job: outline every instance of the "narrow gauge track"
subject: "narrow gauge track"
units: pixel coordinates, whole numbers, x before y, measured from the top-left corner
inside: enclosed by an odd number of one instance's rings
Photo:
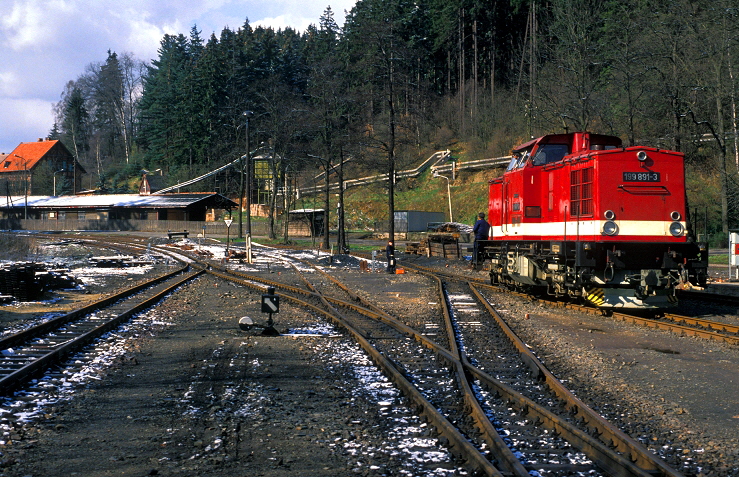
[[[678,290],[678,298],[683,299],[700,300],[709,303],[716,303],[735,306],[739,305],[739,296],[729,295],[725,295],[692,289],[690,290]],[[739,285],[735,286],[739,287]]]
[[[734,345],[739,345],[739,326],[701,318],[690,317],[667,313],[661,316],[646,318],[635,315],[620,313],[614,313],[613,318],[623,321],[644,326],[655,329],[664,330],[686,336],[691,336]]]
[[[468,361],[465,354],[457,349],[452,316],[459,313],[452,308],[444,312],[448,349],[373,306],[364,302],[346,287],[339,287],[351,298],[351,302],[323,295],[306,279],[306,287],[296,287],[212,265],[209,273],[261,290],[270,285],[281,290],[280,295],[331,319],[347,329],[413,403],[421,415],[430,421],[442,436],[441,440],[476,473],[482,475],[529,475],[532,470],[548,476],[572,475],[583,471],[594,475],[635,476],[677,476],[681,475],[603,419],[559,385],[569,399],[563,407],[567,416],[572,419],[560,418],[534,401],[514,391]],[[519,371],[527,366],[536,369],[533,379],[549,372],[530,354],[521,353],[515,365],[506,360],[504,366]],[[580,419],[591,434],[600,435],[607,445],[568,422]],[[505,416],[492,423],[487,413],[496,407]],[[477,385],[470,385],[468,375],[490,391],[482,393]],[[527,449],[530,457],[526,462],[519,448]],[[334,283],[340,283],[324,272],[320,272]],[[485,395],[481,406],[476,396]],[[583,450],[579,458],[573,448]],[[545,382],[556,379],[549,373]],[[323,306],[316,304],[319,299]]]
[[[458,288],[451,296],[463,297],[461,301],[445,298],[451,316],[465,316],[460,320],[455,320],[454,325],[460,339],[469,340],[474,346],[463,344],[460,358],[467,372],[496,395],[504,396],[510,408],[516,407],[528,416],[522,422],[534,421],[547,424],[550,440],[566,434],[570,443],[578,443],[573,447],[586,450],[589,457],[614,475],[625,475],[618,457],[613,456],[609,449],[603,449],[603,444],[618,451],[639,467],[639,472],[646,472],[651,475],[681,475],[654,455],[640,443],[634,440],[607,421],[577,398],[560,382],[545,367],[507,325],[478,288],[498,292],[502,290],[481,280],[470,279],[454,273],[413,265],[419,272],[436,278],[445,294],[449,286]],[[466,352],[469,348],[476,351],[474,363],[469,362]],[[494,379],[484,369],[496,370],[503,380]],[[580,428],[572,427],[571,422],[576,423]],[[442,284],[442,277],[450,280]],[[499,337],[492,337],[497,329]],[[515,389],[508,385],[516,383]],[[481,327],[486,333],[478,332]],[[491,346],[494,341],[499,347]],[[543,403],[540,407],[535,401]],[[543,383],[548,390],[542,389]]]
[[[289,257],[293,260],[299,262],[319,274],[322,279],[309,283],[305,280],[301,280],[310,290],[319,293],[325,298],[335,298],[339,300],[349,300],[353,303],[357,303],[376,314],[394,320],[398,320],[374,304],[364,299],[349,287],[318,266],[300,258]],[[442,313],[425,313],[408,319],[404,324],[419,331],[424,337],[428,338],[448,351],[454,343],[449,343],[449,335],[444,332],[446,324]]]
[[[0,395],[8,395],[47,369],[61,362],[73,353],[80,350],[104,334],[114,329],[138,313],[152,306],[177,287],[203,273],[203,270],[193,270],[187,265],[172,272],[127,289],[67,314],[63,315],[0,340],[0,350],[7,350],[0,357]]]
[[[524,455],[551,463],[551,467],[565,466],[579,458],[575,449],[585,454],[610,475],[626,475],[630,472],[669,476],[680,475],[638,442],[631,438],[575,397],[536,357],[524,343],[519,339],[476,286],[471,284],[448,282],[443,285],[459,340],[463,345],[461,359],[467,370],[487,393],[487,404],[498,411],[494,413],[524,427],[531,427],[532,423],[545,430],[539,443],[553,442],[554,451],[544,448],[525,448],[526,442],[519,444]],[[512,410],[519,412],[523,417],[516,423]],[[575,463],[572,467],[581,467],[584,473],[589,466]],[[498,400],[489,397],[498,395]],[[486,333],[479,333],[481,327]],[[542,457],[541,452],[549,453]]]
[[[441,401],[455,400],[438,385],[442,382],[449,383],[453,378],[439,364],[440,358],[426,347],[436,345],[420,335],[414,335],[413,330],[403,324],[395,322],[393,326],[387,326],[392,319],[353,303],[322,295],[305,287],[298,287],[214,266],[207,272],[224,279],[235,282],[262,292],[270,286],[280,290],[280,296],[319,315],[323,316],[346,329],[382,370],[401,390],[422,418],[430,422],[441,436],[440,441],[449,447],[451,452],[477,475],[502,477],[502,473],[496,469],[486,456],[479,452],[465,436],[436,409],[434,404],[413,385],[407,376],[412,375],[410,369],[423,374],[415,376],[414,381],[424,380]],[[403,363],[385,355],[394,347],[401,350],[405,357]],[[458,419],[464,419],[464,410],[457,408]],[[383,343],[383,350],[376,348],[370,343]],[[336,306],[342,306],[342,311],[337,311]],[[415,344],[414,338],[420,342]]]
[[[571,309],[585,313],[609,316],[617,320],[670,332],[685,336],[691,336],[734,345],[739,345],[739,325],[701,318],[684,316],[671,313],[659,313],[646,317],[638,312],[630,312],[626,310],[618,311],[599,309],[588,306],[536,297],[537,302],[551,306]],[[468,281],[478,287],[515,294],[530,299],[531,296],[491,285],[484,280],[472,278],[450,272],[439,271],[426,267],[405,263],[406,268],[414,269],[422,273],[428,273],[458,281]],[[700,295],[700,299],[720,303],[726,303],[725,297],[704,293]],[[730,303],[737,304],[736,297]]]

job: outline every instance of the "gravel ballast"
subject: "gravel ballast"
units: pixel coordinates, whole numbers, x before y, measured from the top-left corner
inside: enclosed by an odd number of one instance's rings
[[[141,317],[133,332],[110,337],[98,346],[118,349],[115,360],[79,381],[69,379],[63,399],[42,406],[35,416],[22,424],[5,423],[0,452],[0,476],[210,475],[227,476],[453,475],[464,474],[434,438],[433,433],[408,410],[391,385],[373,373],[371,363],[343,334],[317,317],[284,303],[275,320],[281,336],[268,337],[238,328],[238,319],[247,315],[259,321],[260,294],[207,275],[173,293],[150,317]],[[577,395],[649,447],[670,449],[670,464],[687,475],[728,476],[739,473],[739,355],[733,347],[636,327],[600,316],[553,309],[498,293],[489,297],[531,348]],[[399,316],[423,313],[424,307],[436,306],[427,279],[412,274],[394,275],[361,273],[356,260],[337,264],[332,273]],[[2,310],[2,321],[9,323],[15,310],[28,320],[29,309]],[[484,277],[484,272],[467,271],[462,262],[452,262],[450,268]],[[107,286],[119,286],[131,277],[109,279]],[[39,404],[28,401],[29,412]],[[418,257],[430,266],[438,263]]]

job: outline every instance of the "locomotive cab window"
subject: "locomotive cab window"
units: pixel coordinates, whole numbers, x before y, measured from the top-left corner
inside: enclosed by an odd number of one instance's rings
[[[529,151],[525,151],[523,152],[514,154],[506,170],[511,171],[523,167],[528,159],[529,159],[530,155]]]
[[[546,144],[539,147],[533,161],[533,165],[537,166],[560,161],[569,153],[569,147],[565,144]]]

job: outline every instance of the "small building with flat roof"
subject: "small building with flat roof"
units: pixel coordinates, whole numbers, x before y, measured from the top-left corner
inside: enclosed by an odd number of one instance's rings
[[[12,196],[0,197],[0,229],[55,230],[161,230],[200,227],[207,223],[214,223],[219,214],[224,216],[225,211],[238,210],[239,204],[224,196],[216,193],[200,193],[172,194],[151,195],[127,194],[64,196]]]
[[[76,218],[80,220],[125,220],[129,219],[148,220],[166,220],[205,221],[209,210],[216,209],[230,210],[238,207],[237,203],[217,193],[192,193],[188,194],[172,194],[152,195],[126,194],[67,196],[58,197],[48,196],[25,196],[9,196],[0,200],[0,218],[24,216],[27,208],[29,219],[47,219]]]

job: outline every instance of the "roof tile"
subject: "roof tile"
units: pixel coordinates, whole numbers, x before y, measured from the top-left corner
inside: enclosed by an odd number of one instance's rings
[[[27,143],[22,143],[18,146],[9,154],[5,158],[0,168],[0,172],[6,172],[30,170],[60,141],[57,140],[46,140],[42,141]]]

